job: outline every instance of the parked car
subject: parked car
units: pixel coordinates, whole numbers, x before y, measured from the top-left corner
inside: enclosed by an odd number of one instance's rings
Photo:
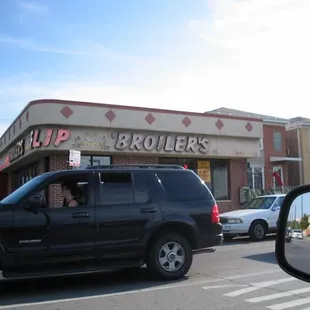
[[[276,233],[277,229],[277,223],[280,209],[285,196],[283,193],[278,195],[271,195],[259,196],[253,199],[242,209],[221,214],[220,217],[223,228],[224,240],[231,239],[238,236],[249,236],[254,241],[264,240],[267,233]]]
[[[303,239],[303,231],[300,229],[293,229],[292,232],[292,238],[295,239]]]
[[[292,232],[288,227],[286,230],[285,239],[287,243],[291,242],[292,236]]]
[[[206,185],[195,173],[180,166],[146,165],[129,165],[125,166],[111,165],[92,167],[88,169],[82,169],[48,172],[34,178],[16,190],[0,202],[0,268],[5,278],[27,277],[104,271],[108,271],[132,267],[139,267],[146,264],[150,272],[154,277],[166,280],[173,280],[183,277],[192,265],[193,254],[215,251],[214,247],[222,243],[223,237],[216,201]]]

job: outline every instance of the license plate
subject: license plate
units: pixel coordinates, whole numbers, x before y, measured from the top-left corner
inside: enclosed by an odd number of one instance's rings
[[[223,228],[224,231],[228,231],[231,230],[231,226],[224,225]]]

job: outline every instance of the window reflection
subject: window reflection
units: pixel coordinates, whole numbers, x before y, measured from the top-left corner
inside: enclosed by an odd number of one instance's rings
[[[92,166],[103,165],[110,165],[111,163],[111,157],[109,156],[104,156],[86,155],[82,155],[81,158],[81,163],[80,167],[74,167],[74,169],[85,169]]]
[[[215,199],[222,200],[230,200],[230,184],[229,180],[230,178],[229,165],[229,161],[225,159],[205,159],[210,161],[211,177],[211,182],[205,183],[209,188],[215,197]],[[194,172],[198,174],[197,167],[198,169],[198,159],[186,158],[159,157],[159,164],[175,164],[183,166],[186,165],[187,169],[193,170]]]
[[[18,188],[33,178],[38,175],[38,164],[37,162],[26,166],[21,169],[16,170],[12,172],[12,189],[14,190]]]

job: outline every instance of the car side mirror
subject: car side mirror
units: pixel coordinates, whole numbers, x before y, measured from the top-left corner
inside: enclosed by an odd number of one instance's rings
[[[32,213],[36,214],[38,213],[38,209],[43,208],[45,207],[45,203],[42,195],[37,194],[32,196],[31,196],[26,203],[24,208],[28,211]]]
[[[310,238],[307,237],[310,233],[310,185],[303,185],[305,186],[300,186],[294,189],[287,194],[284,200],[280,211],[278,223],[278,229],[276,237],[276,246],[275,251],[277,260],[279,265],[285,272],[294,277],[306,282],[310,282],[310,266],[309,262],[310,254]],[[291,233],[291,229],[297,229],[302,231],[295,235]]]

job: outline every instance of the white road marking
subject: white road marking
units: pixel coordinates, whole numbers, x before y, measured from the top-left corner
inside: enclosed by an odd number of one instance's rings
[[[272,294],[258,297],[247,299],[245,301],[253,303],[255,303],[272,300],[275,299],[293,296],[297,294],[301,294],[303,293],[310,292],[310,287],[306,287],[306,288],[297,289],[285,292]]]
[[[288,309],[293,307],[300,306],[305,304],[310,303],[310,298],[302,298],[304,299],[300,299],[287,302],[270,306],[266,307],[269,309],[274,310],[281,310]]]
[[[234,297],[261,289],[262,288],[268,287],[274,285],[282,283],[284,283],[297,280],[296,278],[290,277],[291,278],[287,278],[270,281],[254,283],[249,285],[249,287],[231,292],[226,294],[223,295],[229,297]]]
[[[279,272],[282,272],[281,268],[276,270],[271,270],[249,274],[245,274],[236,276],[232,276],[221,279],[214,279],[206,281],[194,281],[189,283],[181,284],[164,285],[156,287],[143,289],[133,290],[125,292],[110,293],[106,294],[96,295],[91,296],[60,299],[49,300],[40,302],[21,303],[17,304],[8,305],[0,306],[0,310],[15,308],[20,308],[24,307],[37,306],[48,305],[60,303],[70,302],[74,302],[82,300],[87,300],[119,296],[136,294],[141,293],[145,293],[149,292],[186,287],[198,285],[204,285],[210,283],[225,281],[230,280],[235,280],[250,277],[259,276],[267,274],[271,274]]]
[[[207,286],[202,288],[205,290],[214,289],[218,288],[233,287],[244,287],[249,285],[243,284],[245,285],[239,284],[228,284],[227,285],[223,285],[211,286]]]

